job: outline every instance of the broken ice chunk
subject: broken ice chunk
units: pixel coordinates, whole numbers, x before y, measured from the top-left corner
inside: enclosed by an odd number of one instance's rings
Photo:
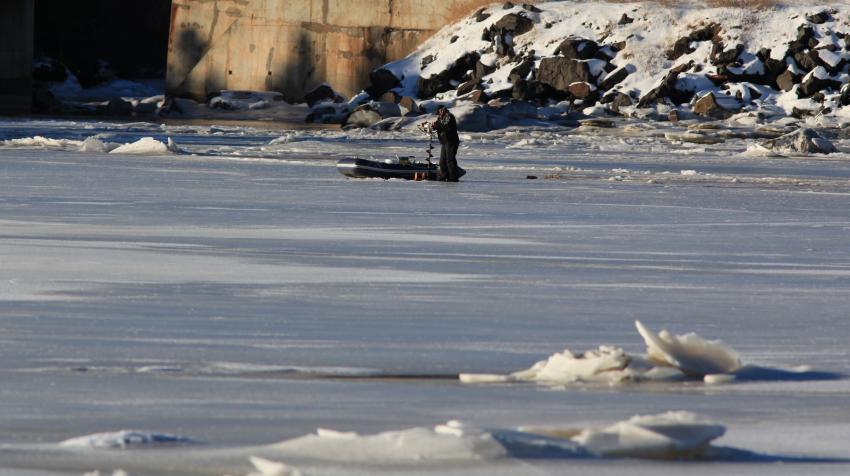
[[[703,376],[707,374],[721,374],[732,373],[741,366],[741,362],[736,351],[719,341],[708,341],[694,333],[690,333],[683,335],[673,335],[663,329],[657,336],[639,321],[635,321],[638,331],[643,338],[647,346],[648,359],[659,364],[676,367],[686,374],[690,375]]]

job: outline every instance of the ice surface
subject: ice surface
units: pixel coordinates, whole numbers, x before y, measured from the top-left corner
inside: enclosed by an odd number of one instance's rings
[[[250,455],[293,466],[310,475],[444,474],[456,476],[575,472],[646,475],[677,471],[677,462],[594,459],[572,437],[621,419],[682,409],[724,424],[728,431],[702,454],[713,464],[688,464],[688,474],[847,474],[850,431],[846,315],[850,257],[846,244],[850,227],[848,145],[839,129],[828,131],[840,152],[821,158],[742,156],[758,127],[781,132],[803,121],[761,119],[761,123],[693,128],[726,139],[717,145],[670,142],[664,133],[686,133],[691,123],[616,121],[611,129],[527,126],[464,135],[459,158],[470,174],[459,184],[347,179],[335,172],[335,159],[349,155],[422,157],[428,140],[409,131],[271,130],[263,125],[112,123],[78,120],[0,120],[0,141],[38,137],[67,142],[56,149],[0,144],[2,235],[0,239],[0,376],[2,383],[0,474],[72,475],[123,468],[133,474],[246,474],[255,470]],[[318,428],[335,428],[312,438],[367,439],[394,429],[414,429],[463,456],[473,454],[456,443],[480,431],[490,434],[507,455],[489,459],[382,462],[318,461],[277,450],[269,442],[292,441]],[[734,381],[712,386],[642,358],[646,347],[632,326],[634,321],[727,342],[746,364],[731,374],[709,374],[706,380]],[[50,444],[113,428],[152,428],[158,433],[190,435],[209,444],[106,452]],[[551,364],[596,377],[541,387],[527,384],[461,385],[457,374],[484,374],[496,380],[557,353]],[[169,136],[191,155],[116,155],[78,150],[89,136],[105,143],[131,144],[146,136],[165,144]],[[654,382],[640,385],[610,385],[604,374],[622,376],[631,371]],[[630,358],[625,370],[604,370],[621,352]],[[433,423],[460,418],[465,424],[445,426],[438,435]],[[404,458],[426,451],[409,445]],[[555,436],[526,430],[555,428]],[[303,152],[280,148],[303,143]]]

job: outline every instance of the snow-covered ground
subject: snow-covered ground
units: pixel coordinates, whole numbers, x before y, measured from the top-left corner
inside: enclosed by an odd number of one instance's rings
[[[840,152],[824,156],[756,155],[746,127],[702,130],[715,144],[694,143],[689,124],[618,122],[615,128],[516,128],[462,136],[461,165],[470,172],[460,184],[346,179],[333,169],[337,157],[421,155],[428,142],[410,131],[279,129],[212,125],[3,120],[0,129],[0,475],[77,475],[90,473],[247,475],[454,474],[846,474],[850,469],[848,325],[850,272],[850,146],[842,130],[827,131]],[[658,357],[675,360],[677,340],[651,337],[660,329],[722,340],[743,364],[777,370],[731,381],[594,381],[463,383],[458,374],[509,374],[568,349],[578,354],[605,345],[639,357],[651,342]]]

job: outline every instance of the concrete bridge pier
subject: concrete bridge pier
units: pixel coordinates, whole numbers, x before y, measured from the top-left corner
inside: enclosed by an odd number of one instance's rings
[[[0,114],[30,113],[32,100],[32,73],[34,14],[34,0],[0,0]]]

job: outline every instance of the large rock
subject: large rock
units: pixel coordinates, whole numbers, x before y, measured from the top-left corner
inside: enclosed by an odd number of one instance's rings
[[[64,82],[67,78],[67,68],[56,59],[43,57],[34,59],[32,65],[32,78],[34,81],[57,82]]]
[[[613,91],[606,94],[600,99],[600,103],[607,105],[608,109],[616,113],[620,113],[621,108],[628,107],[632,105],[631,97],[619,91]]]
[[[674,68],[662,79],[661,83],[641,98],[639,102],[639,107],[647,107],[660,102],[664,102],[665,98],[676,104],[682,104],[690,101],[694,94],[694,91],[688,90],[687,91],[681,90],[676,87],[678,78],[687,65],[683,65],[683,68]]]
[[[408,96],[404,96],[399,100],[398,104],[401,110],[402,115],[407,116],[414,116],[419,115],[423,113],[421,109],[414,99]]]
[[[398,104],[394,103],[380,102],[372,102],[359,106],[345,119],[343,128],[366,127],[370,127],[384,119],[392,117],[398,117],[402,115],[402,111]]]
[[[504,16],[495,23],[491,28],[494,31],[509,33],[513,36],[519,36],[532,30],[534,25],[532,20],[522,13],[511,13]]]
[[[401,84],[399,79],[390,71],[384,68],[380,68],[373,71],[369,75],[371,86],[366,88],[366,92],[375,100],[388,91],[399,86]]]
[[[717,99],[713,93],[709,93],[696,101],[693,108],[693,112],[699,115],[710,118],[720,120],[727,119],[737,112],[723,108],[717,101]]]
[[[598,44],[594,41],[582,38],[567,38],[555,49],[555,55],[560,55],[566,58],[573,59],[587,60],[595,57],[599,49]]]
[[[592,85],[588,83],[584,82],[577,82],[569,85],[568,90],[571,95],[576,98],[581,99],[595,100],[597,93],[597,89]]]
[[[509,102],[501,104],[499,107],[493,109],[493,112],[513,120],[532,118],[538,118],[538,108],[534,105],[525,101],[513,100]]]
[[[688,36],[678,39],[667,53],[667,59],[674,60],[686,54],[692,53],[695,49],[691,47],[691,43],[696,42],[711,41],[717,45],[723,44],[719,36],[723,28],[718,23],[713,23],[693,31]]]
[[[761,146],[779,153],[804,154],[816,153],[825,154],[836,152],[836,149],[832,143],[818,134],[814,129],[804,128],[793,132],[786,134],[775,139],[763,142]]]
[[[625,67],[620,67],[607,75],[599,84],[600,89],[605,90],[609,90],[616,85],[623,81],[631,72]]]
[[[491,130],[489,116],[485,107],[477,104],[470,104],[465,106],[455,107],[451,111],[456,118],[459,131],[474,132],[485,132]]]
[[[460,58],[448,69],[428,78],[420,77],[418,81],[419,97],[426,99],[434,97],[438,93],[456,89],[459,84],[469,79],[466,74],[467,71],[474,69],[479,60],[479,55],[474,52],[467,54]]]
[[[786,69],[784,72],[777,76],[776,80],[776,84],[777,88],[783,91],[787,92],[792,90],[795,84],[799,84],[799,83],[802,78],[800,75],[797,75]]]
[[[799,98],[805,98],[810,97],[819,92],[828,89],[838,90],[841,86],[840,82],[830,78],[826,70],[822,67],[817,67],[809,74],[804,78],[797,92]]]
[[[511,83],[514,83],[520,80],[528,79],[527,78],[529,74],[532,70],[534,65],[534,58],[525,58],[515,67],[509,72],[508,78]]]
[[[541,59],[537,74],[539,82],[548,86],[557,91],[566,93],[570,84],[577,82],[590,82],[592,77],[587,63],[562,57],[550,57]]]
[[[320,102],[330,101],[334,101],[338,96],[334,90],[327,84],[322,84],[305,94],[304,101],[311,107]]]
[[[817,24],[822,24],[826,22],[831,20],[832,18],[829,11],[824,10],[812,15],[807,15],[806,18],[809,22]]]
[[[119,97],[120,98],[114,98],[109,101],[107,105],[106,111],[108,115],[115,116],[127,116],[132,115],[133,111],[133,105],[129,102]]]
[[[32,112],[39,114],[47,114],[58,113],[63,110],[62,104],[48,88],[37,84],[33,89]]]

